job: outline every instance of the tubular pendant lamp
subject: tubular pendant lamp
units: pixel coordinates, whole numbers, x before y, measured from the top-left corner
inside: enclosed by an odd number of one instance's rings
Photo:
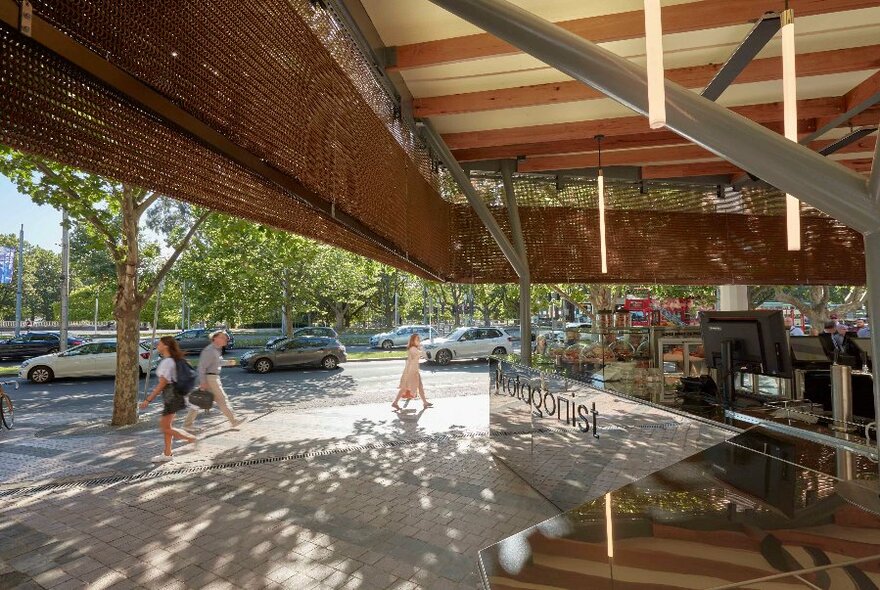
[[[663,51],[660,0],[644,0],[645,36],[647,66],[649,125],[653,129],[660,129],[666,125],[666,107],[664,81]]]
[[[607,550],[607,556],[613,560],[614,554],[613,532],[612,511],[612,498],[611,493],[606,493],[605,498],[605,512],[606,528]]]
[[[781,16],[781,23],[783,75],[784,125],[784,133],[786,138],[792,141],[798,142],[797,102],[793,10],[786,7]],[[798,198],[786,193],[786,215],[787,249],[791,251],[801,250],[801,233],[800,204]]]
[[[606,232],[605,207],[604,182],[604,177],[601,162],[601,140],[605,137],[602,135],[595,136],[598,147],[598,167],[597,184],[598,196],[599,218],[600,244],[601,270],[602,274],[607,274],[608,270],[607,265]]]

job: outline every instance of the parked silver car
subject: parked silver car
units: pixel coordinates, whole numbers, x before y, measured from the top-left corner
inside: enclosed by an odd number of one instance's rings
[[[404,325],[391,332],[380,333],[370,338],[370,346],[374,348],[381,348],[386,350],[390,350],[395,347],[406,346],[411,335],[415,333],[419,334],[422,341],[428,340],[432,338],[439,338],[439,333],[432,327],[425,325]]]
[[[270,347],[247,352],[240,359],[240,366],[246,370],[261,373],[268,373],[275,368],[301,366],[309,365],[320,366],[326,369],[336,369],[339,364],[347,360],[345,347],[337,340],[333,338],[309,336],[311,337],[297,337],[283,340]]]

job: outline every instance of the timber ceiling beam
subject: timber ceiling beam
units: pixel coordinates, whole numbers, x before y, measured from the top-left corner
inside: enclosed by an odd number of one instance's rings
[[[395,47],[395,62],[388,67],[393,70],[402,70],[521,53],[518,49],[488,33],[470,35],[399,46]],[[756,20],[768,9],[781,8],[781,2],[776,4],[755,0],[703,0],[695,2],[663,8],[663,34],[683,33],[699,30],[747,24]],[[644,15],[642,10],[572,20],[556,23],[561,27],[583,38],[596,43],[600,43],[644,37]],[[876,0],[790,0],[789,5],[799,17],[876,7]]]
[[[591,152],[596,146],[594,138],[590,136],[581,139],[554,141],[542,143],[519,144],[482,148],[459,149],[452,153],[459,162],[531,157],[545,155],[558,155]],[[657,147],[683,144],[684,140],[674,132],[660,131],[641,134],[625,135],[608,137],[603,140],[603,150]],[[854,117],[840,127],[852,126],[875,125],[880,121],[880,107],[874,107]],[[806,135],[816,130],[816,119],[799,120],[799,135]],[[783,133],[783,126],[780,121],[761,124],[778,133]]]
[[[608,137],[623,135],[659,133],[651,130],[645,117],[639,116],[626,117],[561,123],[445,134],[444,139],[451,150],[521,144],[544,143],[554,141],[575,140],[602,134]],[[798,100],[798,118],[807,119],[838,115],[844,111],[844,101],[841,97]],[[781,122],[783,115],[783,102],[774,102],[754,105],[734,107],[729,110],[758,123]]]
[[[675,146],[639,149],[617,150],[602,150],[602,166],[629,166],[702,160],[721,161],[716,155],[701,147],[693,144]],[[589,153],[528,158],[518,163],[518,172],[540,172],[597,166],[597,152]],[[851,154],[869,152],[874,150],[876,138],[868,136],[835,151],[836,154]],[[809,147],[817,151],[836,143],[836,139],[812,142]]]
[[[719,161],[677,164],[663,164],[643,166],[641,176],[642,180],[686,179],[707,176],[727,176],[727,183],[733,183],[733,178],[743,173],[741,169],[725,161]],[[861,174],[867,175],[871,170],[871,158],[858,157],[850,159],[843,159],[833,158],[840,164]],[[603,152],[603,165],[605,156]]]
[[[426,117],[542,105],[601,99],[608,98],[600,92],[577,81],[553,83],[414,99],[413,106],[415,117]],[[795,60],[799,78],[867,70],[880,68],[880,44],[863,47],[817,52],[798,55]],[[690,89],[700,89],[710,82],[721,68],[719,63],[666,70],[666,78]],[[736,84],[781,80],[782,72],[781,57],[754,60],[736,79]]]

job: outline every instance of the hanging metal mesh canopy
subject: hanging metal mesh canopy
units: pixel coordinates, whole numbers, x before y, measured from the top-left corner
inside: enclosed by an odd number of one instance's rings
[[[785,228],[785,195],[772,188],[755,188],[727,193],[714,186],[659,183],[605,182],[608,265],[608,274],[600,273],[598,196],[596,178],[567,178],[563,187],[551,176],[520,175],[513,178],[532,279],[544,282],[699,284],[865,284],[863,239],[861,234],[805,205],[802,211],[802,250],[787,252]],[[455,270],[458,280],[480,282],[490,278],[514,282],[516,278],[494,241],[448,178],[444,178],[441,186],[453,203]],[[503,183],[497,175],[473,173],[474,185],[504,230],[510,235],[503,200]]]
[[[516,276],[483,226],[448,180],[434,172],[424,149],[399,119],[349,38],[321,8],[306,0],[176,2],[35,0],[33,40],[18,31],[19,2],[0,0],[0,143],[111,178],[323,241],[429,278],[465,282],[509,282]],[[573,179],[562,188],[550,177],[518,175],[515,182],[533,282],[740,283],[773,284],[816,283],[861,284],[864,280],[862,236],[811,209],[805,212],[803,251],[787,253],[780,195],[770,190],[718,198],[714,188],[654,184],[644,195],[637,184],[608,182],[609,275],[599,273],[595,179]],[[507,228],[500,178],[488,175],[475,177],[477,187],[503,227]]]

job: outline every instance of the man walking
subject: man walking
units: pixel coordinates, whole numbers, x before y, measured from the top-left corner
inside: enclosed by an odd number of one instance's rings
[[[200,355],[198,367],[199,388],[211,392],[214,397],[214,402],[227,418],[234,429],[244,421],[236,419],[229,406],[228,400],[221,383],[219,375],[223,361],[221,354],[228,342],[228,336],[224,330],[217,330],[210,335],[211,343],[203,349]],[[185,419],[184,428],[188,430],[192,427],[194,421],[199,411],[190,409]]]

